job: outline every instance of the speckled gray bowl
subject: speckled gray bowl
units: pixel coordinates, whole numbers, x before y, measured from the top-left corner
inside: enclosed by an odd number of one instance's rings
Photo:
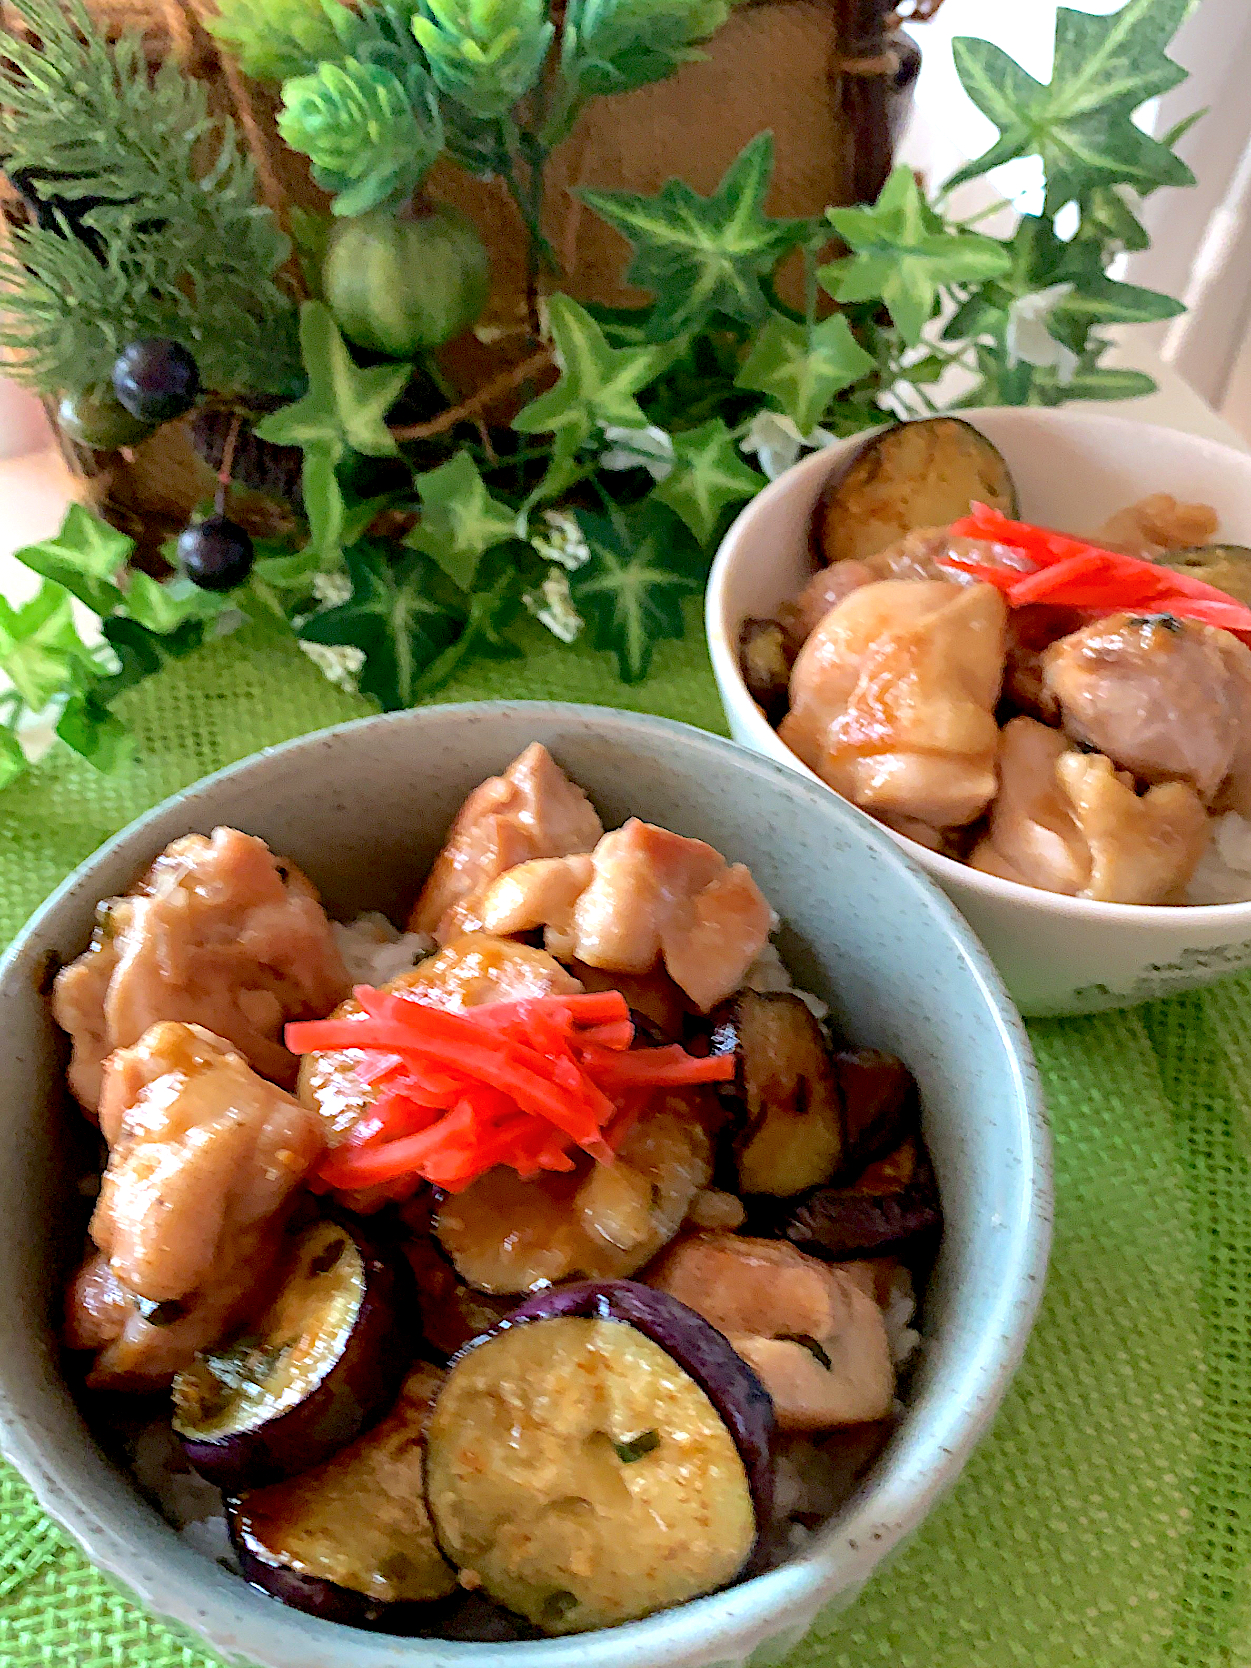
[[[0,1143],[5,1156],[0,1194],[0,1442],[52,1516],[82,1544],[90,1558],[174,1626],[199,1635],[227,1658],[283,1668],[716,1668],[769,1660],[799,1640],[824,1606],[848,1604],[883,1557],[920,1522],[955,1478],[990,1421],[1021,1355],[1041,1294],[1049,1241],[1051,1194],[1049,1141],[1028,1042],[993,967],[955,910],[889,839],[817,784],[742,748],[670,722],[577,706],[487,704],[416,711],[344,726],[265,752],[197,785],[131,825],[78,870],[28,925],[0,969]],[[826,995],[853,1038],[901,1053],[918,1077],[945,1206],[947,1228],[924,1319],[925,1347],[905,1420],[858,1494],[793,1563],[721,1594],[616,1630],[535,1644],[459,1645],[365,1634],[288,1611],[188,1549],[97,1448],[61,1377],[54,1328],[61,1272],[79,1247],[64,1243],[66,1221],[81,1222],[71,1150],[76,1115],[63,1103],[60,1046],[42,995],[50,968],[86,944],[97,899],[120,890],[173,837],[226,822],[258,834],[306,868],[338,916],[369,908],[402,915],[465,792],[537,738],[587,788],[610,827],[633,813],[705,840],[749,866],[784,921],[780,944],[800,982]]]

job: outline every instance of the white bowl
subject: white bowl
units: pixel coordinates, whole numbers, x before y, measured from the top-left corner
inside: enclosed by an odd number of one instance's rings
[[[764,1646],[776,1652],[798,1641],[823,1605],[849,1603],[881,1558],[921,1521],[956,1476],[993,1415],[1023,1350],[1041,1294],[1050,1234],[1050,1145],[1029,1044],[994,970],[958,913],[881,832],[825,791],[732,744],[672,722],[585,707],[503,703],[419,710],[347,725],[256,755],[163,804],[116,837],[77,871],[31,921],[0,967],[0,1144],[0,1291],[0,1447],[29,1480],[47,1512],[81,1542],[90,1557],[173,1625],[197,1633],[230,1661],[296,1668],[732,1668]],[[867,1480],[842,1512],[787,1566],[696,1602],[614,1630],[531,1644],[456,1644],[371,1634],[299,1614],[254,1591],[182,1542],[98,1448],[61,1374],[54,1329],[64,1271],[80,1256],[85,1219],[74,1149],[84,1121],[63,1094],[64,1051],[44,997],[50,972],[88,941],[97,900],[124,888],[172,838],[226,822],[261,835],[305,868],[337,916],[379,908],[398,918],[409,904],[464,793],[535,740],[545,742],[613,825],[634,813],[707,841],[750,866],[783,919],[782,949],[799,979],[831,1000],[850,1037],[900,1053],[916,1073],[945,1212],[945,1235],[925,1302],[923,1351],[902,1422]]]
[[[986,945],[1018,1006],[1027,1015],[1077,1014],[1125,1006],[1196,986],[1251,964],[1251,903],[1187,907],[1145,907],[1068,898],[981,873],[896,834],[899,842],[941,885]],[[1212,441],[1121,418],[1078,411],[1000,408],[959,413],[999,448],[1017,485],[1023,519],[1078,532],[1093,530],[1115,511],[1154,491],[1213,505],[1220,516],[1222,539],[1251,546],[1251,456]],[[732,524],[713,563],[706,601],[706,626],[712,664],[733,738],[817,781],[815,775],[784,745],[746,689],[736,651],[744,619],[770,616],[810,578],[809,523],[824,484],[844,472],[866,439],[856,435],[810,457],[772,482]]]

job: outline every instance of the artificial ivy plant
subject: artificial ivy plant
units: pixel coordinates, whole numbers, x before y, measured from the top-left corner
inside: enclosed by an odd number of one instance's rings
[[[24,607],[0,606],[0,780],[25,768],[20,732],[29,715],[53,708],[60,738],[105,769],[125,752],[115,696],[241,615],[277,613],[320,660],[389,710],[424,698],[467,659],[521,654],[509,631],[524,609],[566,643],[585,635],[630,682],[645,678],[656,642],[683,633],[683,598],[698,591],[727,521],[802,449],[898,417],[963,406],[1123,398],[1151,391],[1149,376],[1104,365],[1106,326],[1172,317],[1179,303],[1107,275],[1117,254],[1147,244],[1135,207],[1152,190],[1191,182],[1172,135],[1157,141],[1134,125],[1134,112],[1184,78],[1165,50],[1195,0],[1131,0],[1109,17],[1059,10],[1052,80],[1041,84],[988,41],[955,42],[960,80],[1000,137],[931,196],[906,167],[893,171],[875,203],[782,221],[764,211],[775,156],[769,132],[752,139],[708,197],[674,177],[655,195],[584,189],[583,202],[632,244],[626,279],[652,295],[645,307],[611,310],[571,297],[541,229],[547,162],[589,100],[658,81],[692,56],[726,18],[729,0],[569,0],[558,28],[542,0],[224,0],[213,30],[245,74],[280,87],[279,130],[331,195],[330,216],[295,218],[310,298],[293,293],[289,244],[256,194],[252,165],[229,121],[209,116],[200,88],[167,66],[150,76],[135,40],[104,41],[78,0],[12,0],[34,39],[12,43],[0,68],[0,161],[32,209],[3,254],[4,343],[28,383],[92,418],[128,393],[112,370],[127,344],[163,343],[192,358],[209,401],[267,442],[301,449],[298,530],[287,540],[235,547],[214,577],[172,547],[173,576],[159,580],[128,567],[131,541],[77,505],[56,537],[19,553],[43,586]],[[509,427],[488,426],[444,384],[434,350],[473,322],[486,294],[475,228],[423,190],[437,157],[506,185],[528,231],[532,354],[503,380],[520,402]],[[953,187],[1023,155],[1040,157],[1047,181],[1041,209],[998,238],[950,210]],[[803,306],[786,305],[775,282],[783,260],[802,264]],[[97,642],[79,635],[72,598],[100,619]],[[416,396],[435,418],[399,421]]]

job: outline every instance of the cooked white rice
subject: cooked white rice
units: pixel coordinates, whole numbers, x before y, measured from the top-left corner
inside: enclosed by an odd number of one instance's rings
[[[1191,905],[1220,904],[1251,901],[1251,822],[1233,811],[1213,820],[1211,841],[1192,878],[1185,900]]]
[[[883,1314],[893,1364],[898,1371],[910,1361],[921,1341],[920,1333],[911,1326],[916,1308],[916,1299],[910,1270],[901,1266],[894,1271]]]
[[[763,994],[792,991],[802,999],[817,1019],[822,1020],[828,1016],[829,1006],[812,992],[796,989],[793,978],[776,946],[768,941],[744,976],[743,983],[746,987]]]
[[[130,1459],[135,1479],[164,1517],[193,1549],[235,1573],[242,1573],[229,1534],[220,1491],[190,1469],[180,1442],[167,1420],[157,1420],[141,1431],[131,1447]]]
[[[370,912],[359,916],[350,923],[332,922],[332,932],[353,984],[362,983],[377,987],[407,971],[437,948],[435,941],[426,934],[399,931],[382,913]]]

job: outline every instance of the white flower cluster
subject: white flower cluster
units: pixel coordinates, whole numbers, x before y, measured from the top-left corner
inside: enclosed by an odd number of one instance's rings
[[[524,593],[522,600],[528,611],[548,630],[561,641],[567,644],[572,643],[582,630],[584,622],[573,603],[567,573],[560,567],[552,566],[538,590]]]
[[[575,516],[566,511],[548,510],[544,512],[542,529],[531,533],[530,542],[541,557],[569,572],[575,572],[590,559],[590,549]]]
[[[834,443],[836,437],[822,428],[814,428],[808,435],[802,434],[792,419],[785,415],[771,411],[760,411],[752,421],[747,434],[740,443],[740,451],[755,455],[767,478],[773,480],[797,461],[801,450],[822,449]]]
[[[1022,362],[1041,368],[1053,367],[1060,386],[1066,386],[1071,382],[1080,362],[1079,357],[1050,333],[1048,326],[1051,314],[1073,292],[1074,284],[1063,282],[1016,299],[1009,305],[1006,338],[1008,364],[1010,369]]]
[[[645,468],[656,482],[663,481],[674,468],[674,448],[672,439],[666,431],[654,425],[643,428],[612,426],[604,427],[604,436],[611,448],[603,453],[599,461],[602,468],[614,471]]]
[[[359,674],[365,663],[365,651],[350,645],[326,645],[298,639],[300,648],[318,667],[330,682],[350,693],[358,692]]]
[[[365,662],[365,651],[350,645],[326,645],[297,639],[300,647],[330,682],[350,693],[358,693],[360,672]],[[312,589],[320,605],[319,612],[342,605],[351,598],[352,586],[346,572],[317,573],[312,580]]]
[[[542,625],[562,642],[571,644],[582,630],[584,622],[573,603],[568,578],[590,559],[590,549],[575,516],[567,511],[548,510],[543,513],[542,527],[531,532],[530,545],[550,564],[546,578],[537,589],[522,594],[523,605]]]

